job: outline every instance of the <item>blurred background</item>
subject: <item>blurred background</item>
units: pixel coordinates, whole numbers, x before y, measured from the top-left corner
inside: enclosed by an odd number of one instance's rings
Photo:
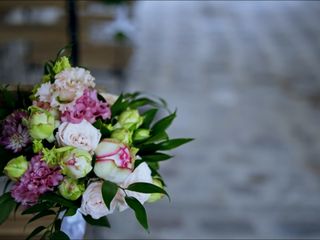
[[[125,91],[141,90],[166,98],[173,109],[178,107],[178,117],[170,132],[174,137],[192,137],[196,140],[174,152],[176,158],[172,161],[163,163],[162,172],[172,199],[171,204],[166,200],[146,206],[152,231],[149,235],[138,225],[131,210],[110,216],[111,230],[88,226],[86,235],[88,239],[144,239],[261,238],[265,239],[302,238],[320,238],[320,27],[320,3],[309,1],[111,1],[29,1],[1,0],[0,5],[0,83],[30,84],[40,81],[44,62],[55,57],[58,50],[73,40],[77,40],[76,62],[89,68],[101,87],[116,94]],[[10,235],[10,229],[15,226],[12,221],[8,227],[0,227],[0,235]]]

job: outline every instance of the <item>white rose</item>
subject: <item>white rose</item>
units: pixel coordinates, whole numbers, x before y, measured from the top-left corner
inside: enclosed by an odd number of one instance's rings
[[[99,177],[105,180],[111,181],[118,184],[123,183],[126,178],[132,173],[134,166],[134,157],[131,153],[129,148],[125,145],[118,141],[113,139],[103,139],[99,144],[95,151],[96,155],[96,160],[94,170],[95,174]]]
[[[110,208],[112,208],[110,210],[107,208],[102,197],[102,193],[101,190],[102,186],[102,182],[92,182],[87,188],[83,194],[82,199],[81,207],[80,207],[79,211],[85,215],[89,214],[92,218],[97,219],[98,219],[109,214],[112,214],[114,210],[114,204],[111,204]]]
[[[100,131],[98,130],[87,121],[83,119],[81,123],[76,124],[65,122],[60,125],[57,132],[56,137],[59,146],[73,146],[80,149],[87,151],[91,153],[97,148],[101,135]]]

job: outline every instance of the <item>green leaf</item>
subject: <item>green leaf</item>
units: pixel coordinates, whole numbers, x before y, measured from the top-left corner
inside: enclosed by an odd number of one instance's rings
[[[14,95],[11,91],[9,91],[6,89],[5,88],[2,92],[3,102],[4,100],[5,106],[6,106],[11,109],[15,109],[16,99]]]
[[[139,107],[149,104],[157,104],[154,101],[148,98],[140,98],[135,100],[131,102],[130,101],[129,108],[133,109],[137,109]]]
[[[71,201],[64,198],[56,194],[52,193],[46,193],[48,194],[41,195],[39,199],[41,200],[45,200],[50,202],[57,203],[69,208],[78,208],[78,207],[74,201]]]
[[[11,182],[12,181],[8,178],[3,189],[3,195],[5,193],[8,187]]]
[[[140,95],[141,95],[141,92],[137,91],[138,92],[128,93],[127,93],[123,95],[125,99],[133,99],[133,100]]]
[[[83,215],[83,217],[86,221],[88,223],[92,225],[106,227],[110,228],[110,224],[107,218],[108,217],[102,217],[98,219],[94,219],[89,215]]]
[[[173,156],[162,153],[154,153],[154,154],[142,156],[142,160],[148,162],[153,162],[164,161],[169,159],[173,157]]]
[[[5,109],[1,108],[0,111],[0,120],[2,120],[7,116],[11,113],[10,112],[8,109]]]
[[[130,208],[134,210],[136,218],[138,221],[143,227],[145,229],[148,231],[148,223],[146,211],[142,204],[135,198],[134,197],[130,197],[126,196],[125,199],[126,202]]]
[[[0,210],[1,208],[0,215],[0,225],[7,219],[12,211],[16,206],[17,204],[11,196],[11,194],[9,193],[4,193],[0,198]]]
[[[61,229],[62,219],[56,219],[54,222],[54,227],[56,231],[59,231]]]
[[[41,211],[50,209],[53,205],[53,203],[47,202],[43,202],[32,206],[28,208],[22,212],[22,215],[31,214],[38,213],[36,212],[41,212]]]
[[[76,214],[77,210],[78,209],[72,208],[68,208],[70,209],[67,209],[64,215],[65,216],[72,216]]]
[[[142,143],[145,144],[146,144],[158,142],[164,140],[168,140],[168,136],[166,132],[162,131],[164,132],[160,132],[153,136],[152,136],[149,138],[144,142]]]
[[[189,138],[176,138],[178,139],[173,139],[163,142],[159,144],[159,150],[170,150],[176,148],[193,140],[195,139]]]
[[[62,231],[56,231],[50,236],[50,240],[70,240],[69,236]]]
[[[115,183],[108,181],[105,180],[102,185],[102,190],[101,188],[103,199],[108,209],[110,209],[110,206],[111,202],[115,196],[118,190],[118,186]]]
[[[41,232],[47,228],[43,226],[40,226],[36,228],[29,234],[29,236],[25,239],[28,240],[39,234]]]
[[[65,55],[67,55],[69,57],[71,54],[72,49],[72,45],[71,43],[67,45],[59,50],[56,57],[55,61],[56,61],[61,57]]]
[[[141,182],[137,182],[128,186],[127,189],[128,190],[136,192],[145,193],[159,193],[164,194],[170,199],[169,195],[164,189],[152,184],[148,183]]]
[[[147,163],[150,169],[151,168],[152,168],[156,170],[159,170],[160,166],[159,162],[147,162]]]
[[[28,224],[40,218],[51,215],[56,215],[56,212],[52,210],[44,210],[40,212],[34,216],[29,220],[27,224]]]
[[[115,103],[111,106],[112,117],[116,116],[123,111],[126,110],[129,104],[128,101],[125,101],[122,94],[117,98],[117,99]]]
[[[151,133],[155,133],[156,134],[160,132],[164,132],[171,124],[173,120],[174,120],[176,116],[176,112],[172,113],[174,114],[171,114],[155,123],[151,130]]]
[[[110,136],[110,132],[107,126],[107,124],[106,124],[100,119],[96,121],[93,125],[95,128],[99,129],[102,135],[103,138],[108,137]]]
[[[159,145],[157,144],[152,143],[150,144],[144,144],[136,146],[139,150],[138,154],[142,157],[145,155],[148,155],[153,153],[157,151],[158,149],[159,151]]]
[[[150,125],[154,119],[158,111],[158,109],[151,109],[147,111],[142,115],[144,118],[144,120],[142,125],[141,128],[149,128],[150,126]]]

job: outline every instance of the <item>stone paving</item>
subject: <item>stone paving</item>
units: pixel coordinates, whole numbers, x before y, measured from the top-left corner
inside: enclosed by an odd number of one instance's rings
[[[172,197],[172,202],[163,201],[148,207],[151,229],[151,235],[144,233],[136,223],[130,211],[109,217],[114,228],[96,233],[97,238],[279,238],[320,238],[320,113],[319,109],[320,73],[320,31],[318,25],[320,18],[320,2],[218,2],[214,1],[176,2],[145,1],[136,5],[136,17],[139,34],[138,46],[129,73],[129,90],[145,90],[168,99],[173,108],[178,106],[178,120],[170,131],[175,137],[196,137],[194,142],[175,151],[176,160],[163,164],[163,173]],[[94,229],[90,228],[87,233],[93,233]]]
[[[137,48],[129,70],[126,90],[144,90],[166,98],[173,108],[178,107],[178,119],[169,132],[176,137],[195,137],[194,142],[175,151],[175,160],[164,163],[162,171],[172,198],[171,204],[166,200],[147,206],[151,229],[151,234],[146,234],[136,222],[131,211],[112,215],[109,219],[112,225],[110,230],[88,227],[87,238],[108,239],[144,239],[255,238],[320,238],[320,60],[320,2],[282,1],[247,2],[241,1],[226,2],[216,1],[141,1],[136,4]],[[26,76],[15,76],[16,72],[10,72],[11,78],[6,77],[11,63],[2,57],[0,63],[2,68],[1,79],[17,79],[25,81]],[[100,84],[110,84],[103,81],[104,73],[97,73],[96,77]],[[119,93],[123,86],[116,86],[113,81],[109,89]],[[0,55],[8,56],[10,49],[1,49]],[[22,48],[14,51],[20,56],[24,52]],[[23,71],[28,71],[22,63],[18,62]]]

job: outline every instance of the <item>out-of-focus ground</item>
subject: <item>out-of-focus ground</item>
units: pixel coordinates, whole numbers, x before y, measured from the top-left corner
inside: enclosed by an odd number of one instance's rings
[[[137,46],[128,71],[126,84],[122,83],[115,89],[147,91],[165,98],[173,108],[178,107],[178,117],[170,132],[174,137],[195,137],[195,141],[175,151],[176,159],[163,164],[162,172],[172,199],[171,203],[165,200],[147,207],[151,230],[149,235],[137,224],[131,210],[108,217],[113,227],[107,230],[88,227],[87,238],[131,238],[170,238],[265,238],[320,238],[320,41],[320,2],[278,2],[267,1],[263,2],[175,1],[142,1],[135,4],[135,23],[137,27]],[[104,74],[96,74],[99,83],[108,85],[108,81],[103,81]],[[1,64],[9,64],[4,57]],[[13,54],[12,59],[19,59]],[[7,82],[5,77],[1,82]]]

